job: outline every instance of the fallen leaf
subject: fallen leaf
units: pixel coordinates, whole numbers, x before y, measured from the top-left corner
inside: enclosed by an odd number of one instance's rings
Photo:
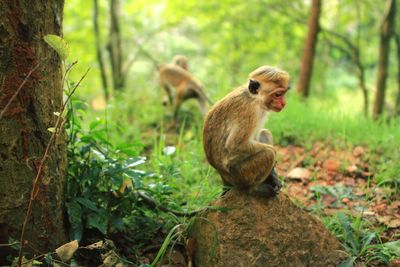
[[[323,163],[324,170],[325,168],[327,171],[334,172],[338,172],[341,165],[337,160],[329,159],[327,160]]]
[[[309,180],[311,176],[311,172],[307,169],[298,167],[291,170],[286,176],[288,179],[296,181],[301,181],[303,182]]]
[[[102,248],[103,244],[103,241],[99,241],[90,245],[86,246],[87,249],[98,249]]]
[[[325,193],[322,197],[322,202],[324,207],[327,207],[334,203],[337,199],[334,197],[330,195],[326,194]]]
[[[389,216],[377,216],[377,220],[381,223],[385,225],[390,228],[395,228],[400,227],[400,219],[393,219],[393,217]]]
[[[347,204],[351,201],[350,200],[349,198],[343,198],[342,201],[342,203]]]
[[[77,240],[74,240],[70,242],[63,245],[56,249],[56,252],[57,254],[63,262],[66,262],[70,260],[77,249],[78,249],[79,245]]]
[[[371,209],[374,210],[376,212],[381,214],[387,210],[387,204],[385,203],[380,203],[382,204],[378,204],[374,207]]]
[[[396,259],[392,259],[389,264],[389,267],[400,267],[400,258]]]
[[[365,153],[365,152],[364,148],[360,146],[356,146],[353,150],[353,153],[352,153],[354,157],[359,157]]]
[[[354,164],[349,166],[345,169],[345,173],[349,175],[356,175],[358,171],[358,167]]]
[[[371,172],[363,171],[362,173],[361,171],[361,176],[365,178],[372,177],[373,175],[373,173]]]

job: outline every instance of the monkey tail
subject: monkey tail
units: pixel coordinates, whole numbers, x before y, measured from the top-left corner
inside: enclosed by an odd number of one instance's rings
[[[205,100],[206,98],[206,102],[207,100],[208,104],[213,105],[213,103],[205,93],[203,89],[202,90],[198,90],[201,92],[197,92],[202,95]]]

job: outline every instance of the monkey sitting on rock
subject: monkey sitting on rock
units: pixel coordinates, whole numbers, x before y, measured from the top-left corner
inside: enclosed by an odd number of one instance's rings
[[[282,187],[274,170],[276,153],[273,146],[271,133],[266,129],[261,129],[264,125],[269,112],[280,112],[285,106],[285,95],[289,88],[290,77],[287,72],[271,66],[262,66],[250,73],[248,83],[239,87],[224,97],[213,106],[206,115],[203,127],[203,146],[208,162],[219,172],[225,187],[235,187],[253,194],[267,196],[275,196]]]

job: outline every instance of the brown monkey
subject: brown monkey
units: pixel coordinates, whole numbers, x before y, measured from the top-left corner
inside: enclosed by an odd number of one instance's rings
[[[262,129],[269,111],[280,112],[285,106],[285,95],[287,91],[290,77],[287,72],[274,67],[263,66],[250,73],[248,84],[240,86],[215,104],[207,114],[205,120],[203,128],[203,144],[206,156],[209,162],[220,174],[225,186],[232,186],[252,192],[275,195],[280,190],[280,184],[273,169],[275,162],[275,151],[272,145],[272,135],[267,129]]]
[[[186,56],[182,55],[175,55],[172,60],[172,64],[179,66],[184,69],[188,71],[188,58]]]
[[[203,114],[205,114],[207,110],[207,103],[212,103],[205,94],[202,86],[198,80],[189,72],[183,68],[187,68],[187,60],[181,58],[176,61],[174,59],[175,64],[161,64],[158,66],[159,78],[160,85],[164,88],[167,94],[169,103],[173,106],[173,111],[175,119],[176,118],[181,105],[184,101],[192,98],[196,98],[199,103],[200,109]],[[175,91],[173,95],[173,87]]]

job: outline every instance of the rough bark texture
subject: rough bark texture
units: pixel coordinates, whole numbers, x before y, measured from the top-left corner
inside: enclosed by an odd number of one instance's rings
[[[297,90],[301,96],[306,97],[309,95],[309,90],[312,73],[315,51],[317,43],[317,38],[319,30],[319,19],[321,12],[321,0],[312,0],[311,11],[308,22],[308,33],[306,38],[304,46],[299,77],[299,81],[297,86]]]
[[[329,233],[318,219],[297,207],[282,193],[274,198],[256,198],[235,190],[231,190],[222,197],[210,205],[225,208],[229,211],[221,211],[209,210],[198,216],[190,233],[196,242],[194,261],[196,266],[250,266],[254,267],[275,266],[335,266],[346,258],[346,254],[341,250],[341,246],[337,239]]]
[[[388,70],[388,65],[390,45],[390,38],[392,37],[394,28],[394,22],[396,6],[396,0],[387,0],[387,4],[386,8],[385,15],[382,22],[380,35],[379,56],[378,61],[377,84],[374,107],[373,114],[373,118],[376,119],[381,115],[385,101],[385,96],[386,82]]]
[[[51,134],[47,129],[54,126],[57,117],[52,113],[59,110],[62,102],[62,88],[60,60],[57,54],[43,40],[43,36],[47,34],[55,34],[60,35],[62,31],[63,0],[43,0],[39,1],[23,0],[0,1],[0,112],[5,110],[3,116],[0,120],[0,243],[9,243],[9,238],[19,240],[33,182],[38,165]],[[65,180],[64,176],[66,165],[65,139],[61,135],[53,148],[44,170],[39,191],[35,201],[31,218],[26,230],[26,238],[30,247],[42,252],[49,251],[67,240],[63,219],[62,204]],[[26,78],[26,83],[21,89],[18,95],[6,110],[6,106]],[[0,252],[0,262],[4,261],[5,254],[9,253],[2,248]],[[39,64],[37,68],[27,80],[26,75]]]

